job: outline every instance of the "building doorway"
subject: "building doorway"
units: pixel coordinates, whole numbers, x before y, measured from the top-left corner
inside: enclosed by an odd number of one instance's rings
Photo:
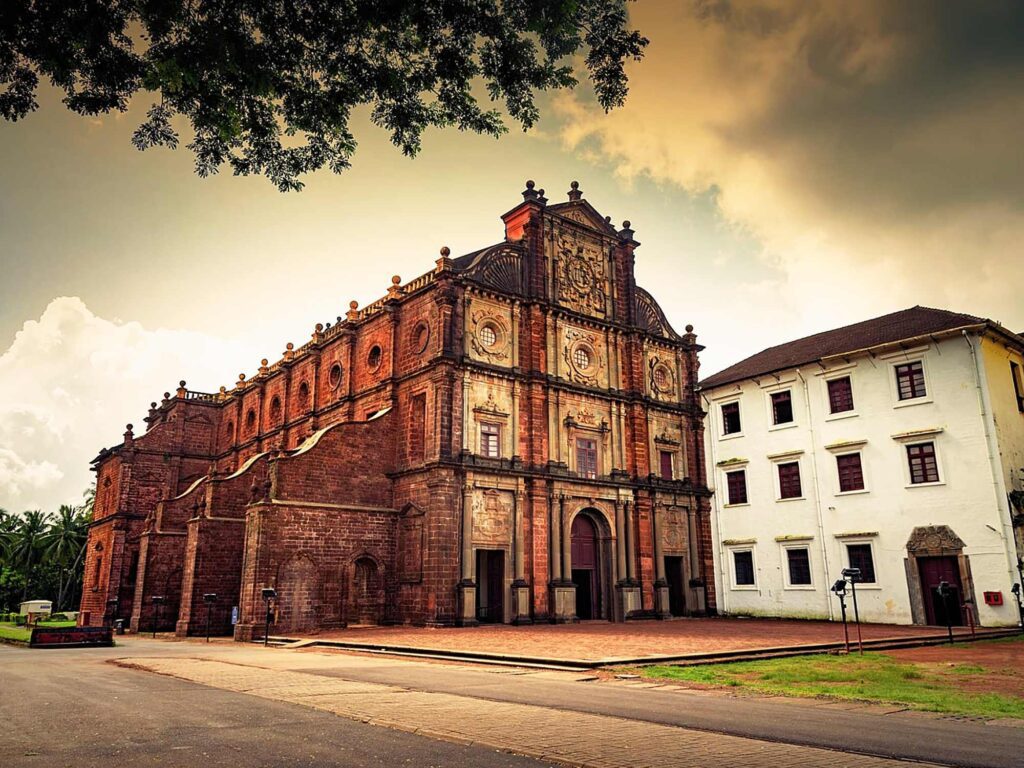
[[[937,556],[917,558],[927,621],[929,625],[943,626],[947,625],[960,626],[964,624],[962,608],[963,594],[958,558],[950,556]],[[950,594],[944,598],[939,592],[939,584],[945,580],[950,586]]]
[[[685,595],[686,583],[684,558],[680,556],[668,556],[664,557],[666,579],[669,589],[669,610],[672,616],[686,616],[686,602]]]
[[[594,522],[588,515],[580,514],[572,521],[571,532],[571,578],[576,587],[576,613],[579,619],[583,620],[604,618],[601,596],[600,550],[597,532]]]
[[[477,618],[480,623],[502,623],[504,619],[504,604],[505,554],[503,550],[482,550],[477,550],[477,571],[476,575],[477,589]]]

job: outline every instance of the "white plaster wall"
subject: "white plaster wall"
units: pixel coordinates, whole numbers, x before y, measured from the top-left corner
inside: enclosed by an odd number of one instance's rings
[[[967,341],[958,335],[893,356],[865,354],[832,362],[825,371],[817,364],[705,392],[707,419],[705,437],[709,464],[709,482],[717,489],[713,503],[715,551],[720,609],[730,613],[800,617],[838,617],[838,601],[827,591],[846,565],[846,541],[871,542],[878,584],[857,587],[861,614],[868,621],[906,623],[912,621],[905,564],[907,540],[915,526],[948,524],[966,544],[982,625],[1011,625],[1018,621],[1012,599],[1006,530],[989,457],[973,358]],[[892,435],[919,430],[942,430],[931,436],[937,447],[941,484],[910,488],[905,446]],[[809,542],[813,583],[811,589],[786,587],[783,545],[777,537],[812,536]],[[840,495],[835,453],[824,446],[859,441],[867,491]],[[896,399],[893,364],[920,357],[924,361],[928,396],[921,401],[903,405]],[[804,496],[799,500],[776,501],[776,469],[769,456],[797,450]],[[732,567],[729,541],[753,540],[757,588],[735,588],[731,580]],[[833,372],[851,375],[855,410],[852,415],[829,415],[826,380]],[[720,462],[745,458],[749,505],[726,506],[725,477]],[[795,420],[792,427],[771,427],[768,393],[789,387],[792,391]],[[722,436],[720,405],[739,394],[743,430],[740,436]],[[1003,607],[984,606],[982,591],[1002,591]],[[1016,447],[1024,438],[1016,431],[1001,442]],[[853,539],[842,534],[876,534]]]

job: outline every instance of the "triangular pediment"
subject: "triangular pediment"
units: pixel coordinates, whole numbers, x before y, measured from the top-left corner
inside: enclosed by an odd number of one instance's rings
[[[616,235],[617,231],[606,218],[599,213],[591,204],[583,199],[572,201],[547,206],[547,210],[568,219],[584,225],[608,235]]]

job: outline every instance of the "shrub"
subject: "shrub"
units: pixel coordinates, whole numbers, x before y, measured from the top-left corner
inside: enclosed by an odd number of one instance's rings
[[[14,616],[14,622],[16,626],[24,626],[27,622],[27,616],[18,614]]]
[[[63,613],[55,613],[49,615],[45,621],[51,621],[55,622],[60,621],[68,621],[68,617]]]

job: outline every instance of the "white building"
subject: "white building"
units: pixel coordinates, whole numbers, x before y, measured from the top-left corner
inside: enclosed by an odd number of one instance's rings
[[[1024,490],[1024,338],[982,318],[922,307],[913,308],[767,349],[702,381],[710,484],[715,488],[712,513],[719,611],[729,614],[838,619],[840,605],[829,589],[847,566],[859,567],[863,575],[856,592],[863,621],[944,625],[946,612],[936,587],[943,579],[957,591],[948,602],[954,625],[967,622],[969,610],[985,626],[1016,625],[1019,611],[1010,587],[1017,582]]]

